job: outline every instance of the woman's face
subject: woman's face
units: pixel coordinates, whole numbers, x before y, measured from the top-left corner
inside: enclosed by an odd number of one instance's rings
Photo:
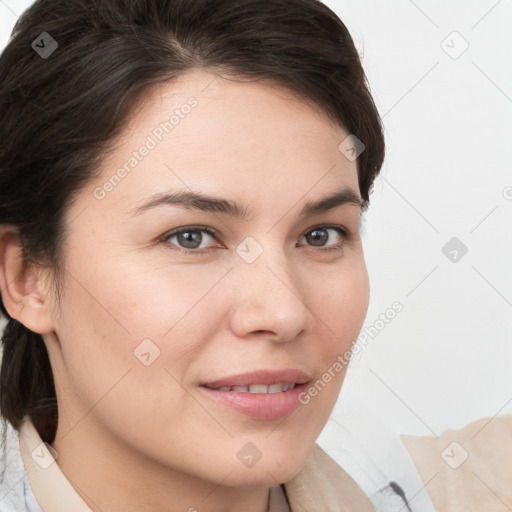
[[[81,190],[65,216],[69,233],[63,247],[65,268],[61,303],[53,302],[54,335],[44,335],[55,376],[59,403],[59,425],[56,442],[60,449],[80,439],[98,446],[98,453],[123,463],[139,461],[230,486],[270,486],[296,475],[327,420],[340,390],[346,367],[337,363],[358,335],[368,307],[369,287],[359,232],[360,199],[355,161],[337,148],[349,134],[330,123],[323,114],[285,92],[261,81],[241,83],[196,70],[155,90],[130,118],[119,144],[103,164],[101,177]],[[306,208],[343,190],[342,200],[328,208]],[[330,369],[331,379],[310,396],[306,391]],[[297,386],[285,392],[279,383]],[[210,198],[191,199],[192,193]]]

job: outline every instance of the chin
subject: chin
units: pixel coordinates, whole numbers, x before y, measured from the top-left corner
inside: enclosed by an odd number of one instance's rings
[[[281,484],[286,482],[293,478],[302,468],[309,454],[309,450],[305,452],[294,450],[294,451],[278,454],[272,454],[266,457],[263,454],[260,459],[250,465],[248,460],[247,466],[242,463],[236,464],[231,468],[232,472],[225,484],[229,486],[244,487],[269,487]]]
[[[240,487],[255,488],[270,487],[282,484],[288,481],[300,471],[300,467],[294,468],[292,470],[281,468],[277,469],[271,465],[268,467],[258,469],[254,468],[245,471],[237,468],[223,484],[232,487]]]

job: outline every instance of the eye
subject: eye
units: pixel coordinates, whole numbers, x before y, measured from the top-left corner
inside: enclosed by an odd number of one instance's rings
[[[333,225],[325,225],[321,226],[318,226],[310,230],[302,236],[314,247],[328,247],[327,250],[334,249],[340,249],[343,245],[345,240],[348,239],[349,235],[348,231],[341,226]],[[334,238],[334,243],[328,243],[328,242]],[[336,242],[337,238],[341,238],[341,242]],[[330,236],[333,232],[338,236]]]
[[[189,254],[202,254],[215,247],[214,245],[208,246],[208,240],[216,240],[216,230],[205,226],[189,226],[178,228],[162,236],[159,241],[170,244],[177,250]],[[322,225],[311,229],[302,236],[311,247],[317,247],[323,251],[340,249],[344,246],[344,241],[349,238],[349,233],[346,228],[336,225]]]
[[[177,245],[177,249],[183,252],[194,253],[199,253],[206,252],[208,247],[201,244],[206,240],[207,242],[209,238],[215,239],[215,235],[216,231],[211,228],[203,226],[187,226],[189,227],[179,228],[168,233],[162,237],[162,241]]]

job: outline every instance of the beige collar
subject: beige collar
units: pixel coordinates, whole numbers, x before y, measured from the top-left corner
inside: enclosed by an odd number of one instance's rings
[[[19,442],[21,455],[33,493],[44,512],[93,512],[72,486],[60,469],[46,443],[45,444],[29,418],[25,417],[19,429]]]
[[[374,512],[375,510],[370,500],[356,483],[319,445],[315,444],[308,457],[303,467],[296,476],[284,484],[287,497],[290,504],[291,512],[341,512]]]

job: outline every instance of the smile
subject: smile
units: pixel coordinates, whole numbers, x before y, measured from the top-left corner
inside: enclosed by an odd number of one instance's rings
[[[276,393],[283,392],[294,389],[296,383],[277,383],[272,385],[260,384],[255,384],[248,386],[224,386],[216,388],[207,386],[211,389],[214,389],[218,391],[232,391],[248,393],[254,393],[271,394]]]

